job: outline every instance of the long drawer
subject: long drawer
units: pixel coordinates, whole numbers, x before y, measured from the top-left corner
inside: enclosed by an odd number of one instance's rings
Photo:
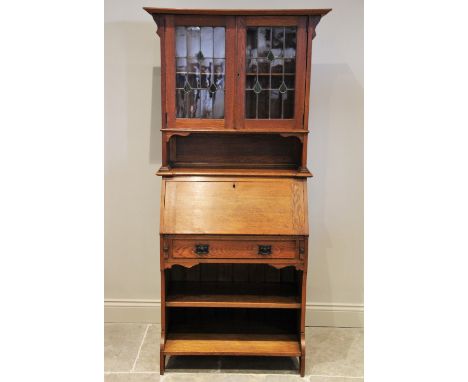
[[[249,259],[295,259],[299,257],[299,249],[296,240],[286,239],[244,239],[240,240],[232,239],[207,239],[202,238],[198,239],[172,239],[171,257],[175,259],[190,259],[199,258],[218,259]]]

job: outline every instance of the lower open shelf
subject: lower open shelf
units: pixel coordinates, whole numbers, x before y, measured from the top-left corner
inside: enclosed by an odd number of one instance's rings
[[[299,313],[298,309],[228,308],[184,308],[178,307],[166,309],[169,320],[166,335],[164,349],[164,354],[169,355],[243,355],[272,356],[301,356],[299,329],[298,325]]]
[[[229,355],[252,356],[301,356],[300,344],[296,335],[280,334],[247,334],[237,333],[233,334],[223,333],[172,333],[167,336],[164,348],[164,354],[169,355]]]

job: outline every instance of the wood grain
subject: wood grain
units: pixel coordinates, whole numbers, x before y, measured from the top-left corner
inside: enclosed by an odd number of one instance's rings
[[[165,189],[166,197],[162,207],[164,210],[160,233],[171,234],[243,234],[247,233],[261,235],[300,235],[307,234],[305,227],[295,216],[303,216],[306,202],[302,196],[294,198],[291,192],[292,185],[298,189],[302,190],[304,186],[303,179],[282,179],[259,181],[249,178],[238,178],[232,181],[222,179],[215,181],[187,182],[175,178],[165,181]]]
[[[164,354],[169,355],[222,355],[267,356],[301,356],[300,344],[295,335],[270,334],[272,335],[249,334],[201,333],[172,333],[168,335],[164,349]]]
[[[175,267],[168,273],[170,280],[167,288],[166,307],[201,307],[234,308],[258,308],[269,309],[273,308],[288,309],[301,309],[300,295],[297,288],[298,278],[294,269],[290,268],[282,270],[277,270],[265,265],[219,264],[208,264],[189,269]]]
[[[165,15],[164,50],[164,56],[160,58],[164,63],[164,70],[161,74],[165,79],[165,109],[166,115],[163,115],[167,122],[163,125],[166,128],[175,128],[176,112],[175,106],[176,82],[176,77],[175,70],[176,66],[175,61],[175,19],[173,15]]]
[[[209,26],[220,27],[226,25],[225,17],[221,16],[211,15],[199,15],[195,16],[186,14],[188,15],[178,15],[175,19],[175,26]]]
[[[307,168],[301,168],[301,170],[275,169],[263,169],[241,168],[207,168],[175,167],[177,168],[164,169],[162,168],[158,170],[157,175],[168,177],[175,176],[237,176],[260,177],[287,178],[305,178],[313,176]]]
[[[251,129],[260,130],[264,129],[269,131],[294,129],[299,130],[304,130],[304,121],[305,83],[307,56],[307,17],[303,16],[268,16],[263,15],[257,16],[238,17],[238,66],[239,78],[237,92],[240,103],[236,118],[236,124],[239,129]],[[246,28],[250,26],[297,26],[296,56],[294,118],[290,119],[245,119],[245,79],[246,75],[245,71],[246,53],[245,41],[246,39]]]
[[[312,44],[318,22],[331,9],[247,10],[200,9],[196,10],[146,7],[158,26],[157,33],[161,40],[162,165],[157,175],[162,175],[160,222],[161,315],[160,374],[164,373],[166,355],[229,355],[300,356],[299,373],[305,376],[305,317],[308,258],[308,215],[306,178],[312,176],[307,167],[308,127]],[[245,118],[245,76],[246,30],[247,26],[297,26],[297,32],[294,118],[286,120],[250,120]],[[176,118],[175,79],[175,29],[177,25],[224,26],[226,30],[225,114],[223,119]],[[196,244],[209,245],[208,253],[200,255],[193,250]],[[259,255],[259,245],[270,245],[272,252],[267,255]]]
[[[173,239],[172,246],[171,258],[201,258],[208,259],[212,258],[233,259],[248,258],[271,259],[293,259],[298,258],[298,249],[294,240],[286,240],[282,241],[278,240],[242,240],[226,239],[222,240],[204,239]],[[204,244],[209,245],[209,253],[202,255],[196,254],[195,247],[198,244]],[[259,245],[270,245],[272,253],[269,255],[259,255]]]
[[[260,15],[258,16],[251,16],[245,17],[245,25],[248,26],[296,26],[300,23],[301,16],[274,15]]]
[[[225,90],[225,112],[224,114],[225,124],[224,128],[229,129],[235,128],[235,116],[236,94],[236,85],[237,81],[236,68],[236,38],[237,40],[236,31],[237,33],[235,17],[231,16],[226,17],[226,36],[225,55],[226,59]]]
[[[236,91],[236,97],[237,103],[235,111],[235,129],[244,129],[245,119],[245,73],[246,61],[245,57],[246,45],[246,30],[245,17],[236,17],[237,43],[236,49],[237,59],[237,63],[236,78],[237,82]]]
[[[306,30],[307,21],[306,17],[300,17],[298,21],[297,28],[296,60],[295,100],[294,109],[295,129],[304,129],[304,123],[305,117],[304,113],[305,97],[307,55],[307,28]]]
[[[267,168],[291,168],[298,169],[301,163],[302,141],[295,136],[291,137],[284,137],[278,134],[237,134],[233,135],[219,134],[192,134],[188,136],[175,136],[170,139],[175,144],[171,147],[171,167],[202,167],[211,168],[215,167],[232,168]]]
[[[280,120],[260,120],[258,121],[271,121],[270,129],[265,123],[265,127],[260,129],[253,129],[255,128],[240,131],[236,129],[220,128],[204,128],[203,126],[199,127],[183,128],[179,128],[175,129],[173,128],[161,129],[162,132],[178,132],[201,133],[211,133],[234,134],[256,134],[258,133],[267,135],[272,133],[277,134],[281,133],[294,134],[307,134],[308,131],[299,130],[290,128],[277,128],[278,126],[275,127],[275,123]],[[240,106],[240,102],[236,107],[236,112]]]
[[[281,269],[289,267],[294,267],[298,270],[302,270],[306,267],[304,261],[300,260],[271,259],[251,259],[247,258],[237,259],[220,259],[213,258],[209,259],[170,259],[164,262],[165,269],[170,269],[175,266],[181,266],[189,268],[194,267],[201,264],[224,264],[228,263],[233,264],[269,265],[277,269]]]
[[[177,295],[172,295],[168,296],[166,304],[167,307],[214,307],[237,308],[265,308],[269,309],[273,308],[278,309],[301,309],[301,304],[295,296],[261,295],[242,295],[228,294],[222,295],[218,294],[214,295],[210,294],[205,295],[201,294],[181,294]]]
[[[260,9],[191,9],[169,8],[143,7],[145,8],[142,8],[150,14],[155,14],[194,15],[229,15],[233,16],[252,15],[268,16],[273,15],[277,15],[281,16],[288,15],[325,15],[333,9]]]

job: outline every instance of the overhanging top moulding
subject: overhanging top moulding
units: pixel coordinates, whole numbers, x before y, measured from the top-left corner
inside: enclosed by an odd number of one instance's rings
[[[264,10],[254,9],[187,9],[165,8],[160,8],[144,7],[143,9],[152,15],[164,14],[185,15],[213,15],[236,16],[259,16],[257,15],[266,16],[323,16],[330,12],[333,9],[268,9]]]

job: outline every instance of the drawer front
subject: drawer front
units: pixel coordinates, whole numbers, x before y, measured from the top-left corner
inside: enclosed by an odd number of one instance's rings
[[[293,240],[236,240],[190,239],[174,239],[172,242],[172,258],[182,259],[183,258],[201,258],[224,259],[247,258],[257,259],[261,258],[282,259],[294,259],[298,257],[297,241]]]

